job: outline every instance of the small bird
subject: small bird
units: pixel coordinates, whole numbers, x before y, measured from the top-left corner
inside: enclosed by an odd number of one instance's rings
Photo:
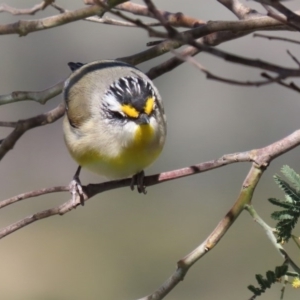
[[[63,129],[65,142],[72,157],[79,165],[74,178],[80,186],[79,175],[82,166],[83,167],[111,179],[118,179],[132,177],[131,189],[136,185],[139,192],[146,193],[143,181],[144,175],[144,169],[148,166],[158,157],[162,150],[166,139],[166,118],[161,97],[153,83],[145,74],[135,67],[124,62],[115,60],[102,60],[86,64],[78,63],[68,63],[73,72],[64,84],[63,96],[66,104],[66,111],[63,123]]]

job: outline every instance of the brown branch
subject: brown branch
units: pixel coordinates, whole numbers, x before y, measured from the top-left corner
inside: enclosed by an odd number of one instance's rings
[[[37,12],[41,10],[43,10],[53,2],[56,0],[45,0],[38,4],[34,5],[32,8],[20,9],[15,8],[8,5],[4,3],[0,5],[0,12],[7,12],[14,15],[33,15]]]
[[[287,53],[298,66],[299,67],[300,67],[300,63],[298,59],[288,50],[287,49]]]
[[[243,4],[238,0],[218,0],[218,2],[225,6],[228,9],[241,20],[242,19],[247,19],[255,17],[262,16],[255,10],[254,10],[248,6],[247,6]]]
[[[167,280],[159,289],[152,294],[138,300],[146,300],[161,299],[165,297],[173,288],[183,280],[186,274],[193,264],[197,262],[198,260],[215,247],[231,226],[242,211],[245,205],[251,201],[254,191],[259,180],[262,175],[263,171],[259,169],[254,166],[252,166],[244,182],[242,187],[241,192],[236,202],[233,206],[213,231],[206,239],[206,240],[193,251],[182,259],[177,263],[177,269]]]
[[[150,176],[146,177],[146,184],[147,186],[182,177],[213,169],[230,163],[255,160],[243,184],[239,197],[233,206],[208,237],[193,251],[178,262],[178,268],[172,275],[159,289],[149,296],[140,299],[146,300],[161,299],[169,293],[177,284],[183,280],[190,267],[208,252],[214,248],[231,226],[245,207],[250,204],[252,199],[255,188],[265,169],[274,158],[300,145],[300,130],[299,130],[286,137],[266,147],[259,149],[241,153],[227,155],[217,160],[207,162],[187,168]],[[6,227],[0,231],[0,239],[34,222],[54,215],[63,214],[73,209],[71,200],[57,207],[41,211],[25,218]],[[101,184],[84,186],[84,191],[85,201],[96,194],[117,187],[129,186],[131,181],[130,179],[106,182]],[[21,200],[17,197],[9,199],[9,202],[15,202]],[[32,196],[34,192],[23,195]],[[61,187],[62,191],[67,187]]]
[[[290,135],[266,147],[241,153],[226,155],[219,159],[207,162],[187,168],[145,177],[147,186],[182,177],[213,169],[231,163],[245,161],[254,161],[254,162],[244,182],[238,199],[229,211],[203,243],[202,243],[193,251],[178,262],[178,267],[174,274],[156,291],[152,294],[143,298],[144,300],[161,299],[166,295],[183,279],[189,268],[208,252],[214,248],[231,226],[245,207],[250,204],[252,199],[255,188],[265,169],[270,163],[274,159],[280,155],[300,145],[300,129]],[[39,212],[25,218],[6,227],[0,231],[0,239],[34,222],[54,215],[63,214],[74,208],[72,202],[71,200],[57,207]],[[130,178],[125,180],[112,181],[99,184],[92,184],[83,187],[85,201],[98,193],[120,187],[129,186],[131,182]]]
[[[278,1],[277,1],[261,0],[263,1],[258,1],[256,2],[261,2],[263,6],[268,11],[268,15],[278,20],[280,20],[284,23],[294,28],[299,31],[300,29],[300,16],[295,13],[286,7]],[[271,6],[274,8],[278,11],[282,13],[285,17],[278,15],[280,14],[276,14],[267,6]]]
[[[298,31],[299,30],[297,25],[295,25],[290,22],[288,22],[287,18],[283,15],[276,12],[271,9],[268,5],[262,4],[262,5],[266,10],[268,12],[267,15],[275,20],[276,20],[287,26],[288,26]]]
[[[0,127],[9,127],[14,128],[16,127],[18,123],[16,122],[12,122],[0,121]]]
[[[85,20],[91,22],[109,25],[119,26],[128,27],[137,27],[139,26],[131,22],[127,22],[115,19],[105,17],[101,18],[95,17],[90,17],[83,20]],[[157,22],[143,22],[144,25],[148,27],[161,26],[161,24]]]
[[[261,25],[260,29],[275,28],[282,25],[276,21],[268,17],[261,17],[257,20],[252,20],[228,22],[210,22],[206,25],[194,30],[200,30],[200,32],[193,32],[192,36],[190,35],[191,31],[185,31],[179,36],[179,40],[166,40],[151,48],[131,56],[119,58],[121,60],[136,65],[169,52],[171,49],[175,49],[181,47],[187,39],[195,38],[198,35],[203,36],[203,40],[198,39],[197,42],[200,43],[213,46],[217,45],[223,42],[235,39],[253,32],[251,28],[255,23],[257,28],[253,29],[258,29],[257,24]],[[149,71],[150,77],[152,79],[176,67],[182,63],[182,61],[178,59],[171,59],[156,68]],[[188,51],[193,56],[203,49],[197,48],[199,49],[194,50],[195,47],[190,47]]]
[[[18,121],[16,125],[14,130],[4,139],[2,141],[0,145],[0,161],[7,152],[13,148],[15,144],[22,135],[28,130],[36,127],[41,126],[55,122],[57,119],[61,118],[64,114],[65,108],[65,104],[59,104],[56,108],[46,113],[27,119]]]
[[[205,45],[202,44],[202,45],[190,39],[189,44],[197,48],[202,51],[224,59],[226,61],[239,64],[261,69],[273,72],[279,74],[281,78],[292,77],[296,77],[300,76],[300,70],[298,69],[287,68],[277,65],[269,63],[266,62],[258,59],[250,59],[235,55],[229,53],[215,48],[209,47]]]
[[[274,36],[267,35],[261,34],[255,34],[257,33],[253,34],[253,37],[258,37],[265,38],[269,40],[276,40],[288,42],[298,44],[300,44],[300,41],[295,40],[287,38],[285,38]]]
[[[13,204],[22,200],[28,199],[33,197],[37,197],[43,195],[47,195],[45,194],[60,192],[69,191],[71,187],[67,186],[56,186],[58,187],[45,188],[38,190],[32,191],[25,193],[20,194],[10,198],[0,201],[0,209],[5,207],[6,206]]]
[[[86,18],[91,16],[103,14],[106,9],[101,6],[97,5],[91,5],[93,6],[86,7],[76,10],[63,13],[58,15],[36,20],[21,20],[15,23],[6,24],[4,25],[0,25],[0,35],[7,34],[18,34],[21,36],[27,35],[29,33],[56,27],[72,22]],[[119,0],[118,3],[126,1],[124,0]]]
[[[298,130],[288,136],[272,144],[260,149],[257,149],[244,152],[225,155],[220,158],[184,168],[145,177],[145,184],[147,187],[168,181],[204,172],[237,162],[254,162],[254,165],[251,170],[250,173],[254,170],[264,170],[272,160],[286,152],[287,152],[300,145],[300,130]],[[75,208],[72,199],[55,208],[37,213],[3,229],[0,233],[0,238],[1,238],[38,220],[57,214],[63,214]],[[131,178],[126,179],[110,181],[98,184],[91,184],[82,187],[83,189],[83,197],[85,202],[97,194],[114,189],[129,186],[131,185]],[[36,193],[43,193],[39,191],[34,191],[4,200],[4,204],[0,203],[0,207],[5,206],[30,197]],[[46,190],[52,193],[52,189],[62,191],[70,190],[70,186],[65,187],[56,187]],[[247,183],[243,186],[247,187]]]
[[[296,272],[300,273],[300,269],[297,265],[292,259],[287,252],[283,247],[281,243],[278,243],[276,238],[274,234],[274,230],[266,223],[263,220],[258,214],[252,205],[246,205],[245,208],[256,222],[263,228],[267,236],[275,248],[279,253],[291,266],[294,270]]]
[[[144,29],[148,32],[149,36],[152,37],[168,38],[168,34],[165,33],[154,29],[140,20],[131,18],[120,12],[121,11],[110,10],[110,14],[111,13],[131,23],[137,25],[135,26]]]
[[[208,171],[214,169],[230,164],[238,162],[248,162],[252,161],[252,151],[236,153],[225,155],[218,159],[209,161],[188,167],[158,174],[147,176],[145,178],[145,185],[150,186],[177,179]],[[54,215],[58,214],[62,215],[75,208],[72,199],[59,206],[27,217],[13,224],[8,226],[0,231],[0,238],[2,238],[13,232],[26,226],[38,220]],[[131,186],[131,178],[126,179],[109,181],[98,184],[90,184],[86,186],[82,186],[84,194],[84,201],[87,201],[97,194],[105,192],[114,189]],[[69,184],[68,186],[62,186],[42,189],[21,194],[2,201],[0,203],[0,208],[1,208],[19,201],[49,193],[65,191],[70,191],[71,188]]]
[[[137,27],[137,25],[131,22],[127,22],[115,19],[113,19],[106,17],[101,18],[97,17],[90,17],[83,19],[86,21],[104,24],[111,25],[129,27]],[[56,9],[61,13],[64,13],[69,11],[58,5],[54,3],[51,6]],[[149,23],[145,23],[145,25],[150,26],[160,26],[160,23],[156,22],[147,22]]]
[[[0,95],[0,105],[8,104],[10,103],[30,100],[44,104],[49,100],[60,94],[63,88],[63,86],[64,82],[62,81],[51,87],[41,91],[15,91],[10,94],[4,95]]]
[[[242,81],[230,79],[218,76],[212,73],[198,62],[192,57],[188,55],[188,56],[181,55],[181,54],[175,51],[171,52],[177,57],[183,61],[191,63],[194,66],[199,70],[205,74],[207,79],[210,79],[225,83],[242,86],[257,86],[257,87],[273,83],[278,81],[282,78],[279,77],[273,78],[263,81]]]
[[[225,216],[219,223],[209,236],[195,249],[177,263],[177,269],[166,281],[163,285],[150,295],[138,300],[155,300],[164,298],[167,294],[183,280],[188,271],[197,261],[214,248],[226,233],[246,206],[251,204],[251,201],[256,187],[267,165],[276,157],[284,152],[288,151],[299,145],[300,145],[300,129],[287,137],[267,147],[251,151],[256,153],[256,160],[259,164],[253,164],[247,176],[244,181],[239,195],[235,203]]]
[[[260,74],[262,75],[261,76],[265,78],[269,78],[268,79],[276,81],[278,84],[290,89],[291,89],[297,92],[300,92],[300,87],[297,86],[294,82],[286,83],[281,80],[276,80],[275,76],[274,78],[270,75],[264,72]]]
[[[168,11],[158,10],[157,10],[163,17],[166,21],[169,24],[176,27],[184,27],[193,28],[206,23],[205,21],[194,18],[186,15],[180,12],[176,13],[172,13]],[[135,15],[137,15],[149,17],[153,18],[153,15],[149,10],[147,6],[142,5],[131,2],[130,3],[129,1],[124,3],[117,6],[115,7],[118,9],[124,11],[129,12]]]
[[[172,39],[174,37],[178,34],[177,30],[170,25],[164,17],[162,13],[157,9],[154,3],[150,0],[144,0],[148,8],[150,13],[164,26],[168,34],[168,38]]]
[[[197,43],[209,46],[215,46],[227,41],[241,37],[251,33],[249,32],[234,33],[230,31],[222,31],[220,32],[216,32],[208,35],[196,40]],[[150,69],[147,73],[148,77],[152,79],[156,78],[167,72],[169,72],[177,67],[183,63],[183,61],[177,57],[173,57],[164,62]],[[194,56],[200,52],[201,50],[191,46],[187,46],[184,50],[180,52],[180,55],[185,56]]]

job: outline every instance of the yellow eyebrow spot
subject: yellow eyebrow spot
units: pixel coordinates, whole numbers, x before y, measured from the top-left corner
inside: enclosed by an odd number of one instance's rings
[[[121,107],[123,112],[129,117],[134,118],[138,118],[139,114],[137,110],[133,107],[129,105],[122,105],[122,107]]]
[[[146,103],[144,107],[144,110],[147,115],[150,115],[152,112],[154,104],[154,99],[153,97],[149,97],[146,101]]]

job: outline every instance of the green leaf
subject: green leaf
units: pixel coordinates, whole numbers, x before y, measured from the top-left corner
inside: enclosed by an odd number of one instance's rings
[[[277,175],[275,175],[274,178],[275,181],[283,191],[287,194],[296,202],[300,202],[300,196],[294,188],[285,181],[282,179]]]
[[[288,165],[284,165],[281,170],[281,171],[284,175],[292,184],[295,189],[296,189],[298,193],[300,189],[300,178],[299,174],[298,174],[291,168]]]
[[[275,198],[269,198],[268,201],[277,206],[288,209],[292,208],[296,205],[289,203],[288,203],[285,201],[280,200]]]
[[[293,220],[294,218],[289,212],[285,210],[286,211],[276,211],[271,214],[271,217],[276,220]]]
[[[256,274],[255,276],[257,281],[261,287],[262,290],[265,290],[267,287],[266,282],[261,274]]]
[[[267,278],[270,283],[275,283],[276,281],[276,277],[274,272],[269,270],[269,271],[266,272],[266,276]]]
[[[276,278],[280,278],[285,275],[288,269],[288,265],[283,265],[281,266],[277,266],[275,269],[275,274]]]
[[[257,296],[260,296],[261,294],[261,290],[260,289],[253,286],[254,285],[249,285],[248,288],[251,292]]]

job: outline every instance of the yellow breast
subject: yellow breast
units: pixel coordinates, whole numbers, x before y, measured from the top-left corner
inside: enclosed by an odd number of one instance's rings
[[[158,142],[154,140],[154,130],[150,124],[144,124],[137,127],[132,142],[121,150],[117,156],[113,156],[103,155],[103,151],[100,149],[89,150],[74,158],[80,165],[89,169],[92,171],[109,178],[122,178],[131,176],[141,171],[152,163],[158,156],[162,150],[162,146],[158,144]]]

